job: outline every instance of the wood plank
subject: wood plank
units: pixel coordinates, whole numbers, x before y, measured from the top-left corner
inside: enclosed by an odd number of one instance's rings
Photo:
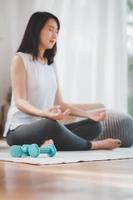
[[[79,199],[96,199],[118,199],[133,199],[133,172],[132,168],[133,164],[133,159],[129,159],[125,160],[101,161],[92,162],[74,163],[76,164],[52,165],[37,166],[33,165],[5,162],[0,162],[0,200],[10,199],[11,200],[26,199],[30,200],[39,199],[61,200],[74,199],[74,198]]]

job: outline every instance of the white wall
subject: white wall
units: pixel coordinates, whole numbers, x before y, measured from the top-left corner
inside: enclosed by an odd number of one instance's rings
[[[85,101],[90,102],[98,101],[105,104],[108,107],[123,110],[127,110],[127,74],[126,51],[125,45],[126,43],[125,33],[126,27],[126,0],[67,0],[0,0],[0,103],[5,98],[10,84],[10,80],[9,78],[11,58],[17,49],[21,40],[27,23],[32,13],[39,10],[48,11],[58,16],[61,22],[61,29],[58,42],[58,53],[56,58],[58,69],[62,95],[65,101],[66,100],[75,102],[75,100],[79,102]],[[80,77],[84,77],[82,81]]]
[[[10,17],[10,13],[8,11],[8,4],[7,6],[6,1],[2,1],[2,0],[0,2],[0,102],[1,102],[5,95],[7,91],[7,89],[9,85],[9,66],[11,55],[11,51],[10,36],[9,23]]]
[[[33,1],[31,0],[26,1],[26,0],[21,1],[17,0],[0,0],[0,104],[3,102],[7,94],[10,84],[10,65],[12,58],[13,55],[17,49],[22,37],[26,24],[29,18],[29,17],[33,11],[31,10],[33,9],[31,5],[32,5]]]
[[[33,0],[22,0],[24,1],[18,0],[0,0],[0,105],[4,100],[7,94],[10,84],[10,66],[12,58],[19,45],[21,40],[27,23],[29,19],[29,18],[34,11],[38,11],[42,9],[38,8],[37,7],[37,2],[39,1]],[[49,2],[48,2],[46,6],[50,7]]]
[[[14,1],[13,5],[12,5],[10,0],[6,0],[4,1],[0,0],[0,103],[2,103],[2,102],[6,96],[10,83],[10,78],[9,74],[10,70],[10,64],[14,49],[14,44],[12,40],[13,34],[17,33],[16,32],[15,28],[16,26],[16,20],[14,19],[16,15],[16,7],[15,0]],[[11,28],[12,26],[12,30]],[[12,23],[13,22],[15,23]]]

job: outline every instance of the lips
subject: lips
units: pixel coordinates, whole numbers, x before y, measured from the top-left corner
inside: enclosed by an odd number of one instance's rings
[[[54,40],[50,40],[50,43],[54,44],[52,43],[56,42]]]

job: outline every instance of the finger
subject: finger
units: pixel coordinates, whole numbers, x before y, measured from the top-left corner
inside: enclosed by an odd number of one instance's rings
[[[69,115],[71,113],[70,109],[66,109],[63,113],[63,115]]]
[[[51,109],[51,112],[58,113],[58,112],[61,113],[62,112],[60,108],[55,108]]]
[[[89,115],[90,114],[94,114],[104,112],[105,114],[106,110],[105,108],[98,108],[100,109],[95,109],[87,111]]]
[[[63,112],[70,112],[72,111],[68,108]]]
[[[107,114],[103,112],[99,114],[101,115],[100,116],[105,120],[109,119],[108,118]]]
[[[60,116],[64,114],[60,111],[59,111],[57,112],[52,113],[52,115],[56,116]]]
[[[97,108],[99,109],[95,109],[95,111],[99,111],[100,112],[104,111],[104,112],[108,109],[104,108]]]

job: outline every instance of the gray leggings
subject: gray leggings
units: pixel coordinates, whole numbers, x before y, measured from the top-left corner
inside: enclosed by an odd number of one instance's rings
[[[91,144],[90,140],[92,140],[97,137],[98,137],[101,132],[101,124],[92,120],[87,119],[82,121],[69,124],[65,125],[57,121],[45,118],[31,124],[28,124],[22,125],[18,127],[14,130],[10,130],[6,138],[8,144],[11,145],[18,144],[18,145],[35,143],[39,145],[43,144],[45,140],[52,139],[57,149],[58,150],[62,151],[81,150],[87,150],[91,149]]]

